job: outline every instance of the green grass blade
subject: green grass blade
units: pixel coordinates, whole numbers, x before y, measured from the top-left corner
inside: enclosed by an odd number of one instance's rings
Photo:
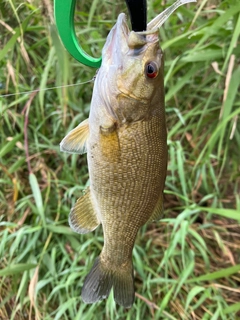
[[[49,56],[46,65],[42,74],[41,81],[39,89],[39,100],[41,111],[42,117],[44,117],[44,97],[46,92],[45,90],[47,86],[48,74],[49,76],[50,68],[52,67],[55,57],[55,51],[54,47],[52,47],[49,53]]]
[[[232,37],[228,50],[224,64],[223,69],[222,67],[223,72],[225,70],[230,57],[233,53],[235,46],[236,48],[237,43],[240,33],[240,15],[239,13],[237,21]]]
[[[36,177],[35,174],[31,173],[29,175],[29,181],[32,191],[33,195],[36,205],[37,209],[45,227],[46,224],[45,222],[44,209],[43,204],[42,197],[38,182]]]
[[[240,264],[239,264],[232,267],[226,268],[215,272],[209,273],[206,274],[201,276],[190,279],[189,279],[185,282],[189,283],[205,281],[211,281],[222,278],[225,278],[240,271]]]
[[[97,0],[93,0],[91,6],[88,18],[87,27],[88,28],[90,28],[94,14],[95,12],[99,1]]]
[[[0,50],[0,61],[5,58],[6,54],[7,56],[8,51],[13,49],[13,48],[16,43],[18,36],[19,38],[20,33],[20,29],[18,27],[15,31],[14,35],[12,36],[8,42],[4,47],[4,48]]]
[[[237,314],[240,310],[240,302],[233,304],[225,308],[223,311],[224,314]]]
[[[0,153],[0,158],[4,157],[7,154],[12,151],[12,150],[15,146],[17,141],[18,142],[22,136],[22,134],[19,134],[14,137],[1,148]]]
[[[7,267],[0,270],[0,276],[5,276],[17,274],[22,273],[28,270],[30,270],[36,267],[36,264],[32,264],[28,263],[24,264],[25,263],[21,264],[10,265]]]
[[[226,209],[219,208],[203,207],[199,207],[199,210],[206,211],[213,214],[218,214],[216,215],[222,216],[227,218],[237,220],[235,221],[240,221],[240,210]]]
[[[181,81],[177,80],[175,85],[171,85],[171,87],[167,93],[165,97],[165,101],[166,103],[178,92],[189,82],[191,78],[196,72],[198,68],[198,66],[195,66],[189,70],[181,79]]]
[[[201,292],[205,290],[205,288],[204,287],[196,286],[192,288],[188,294],[185,307],[185,310],[186,312],[191,302],[195,297],[197,295]]]
[[[193,250],[192,252],[190,251],[191,256],[190,257],[190,261],[188,265],[185,268],[181,274],[179,278],[178,284],[174,293],[173,299],[175,299],[180,290],[182,286],[187,280],[187,279],[192,272],[194,268],[195,263],[194,258],[194,254]]]

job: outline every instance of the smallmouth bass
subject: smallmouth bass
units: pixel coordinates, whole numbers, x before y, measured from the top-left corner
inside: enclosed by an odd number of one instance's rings
[[[141,226],[148,222],[161,219],[163,212],[163,191],[165,182],[167,166],[167,134],[165,118],[164,96],[163,55],[159,45],[159,28],[177,7],[194,0],[179,0],[150,22],[146,31],[140,32],[129,31],[124,13],[120,14],[116,23],[109,34],[102,52],[103,61],[95,80],[89,118],[81,123],[62,140],[60,147],[62,151],[81,154],[87,152],[90,186],[82,197],[78,199],[69,216],[69,224],[74,231],[83,234],[94,230],[102,223],[104,238],[104,244],[101,254],[96,260],[90,272],[85,279],[82,291],[82,298],[85,303],[94,303],[108,297],[113,287],[115,302],[127,308],[131,307],[134,301],[134,284],[133,275],[132,252],[137,233]]]

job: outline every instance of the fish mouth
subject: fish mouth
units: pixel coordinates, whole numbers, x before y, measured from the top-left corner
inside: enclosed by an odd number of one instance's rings
[[[136,49],[134,50],[140,49],[145,46],[148,42],[153,42],[153,41],[150,36],[154,34],[155,34],[155,41],[158,41],[158,28],[154,28],[148,29],[145,31],[130,31],[127,22],[127,18],[125,14],[121,13],[118,17],[117,22],[115,26],[116,27],[113,33],[111,41],[114,42],[116,47],[117,47],[117,43],[122,45],[121,46],[121,50],[123,53],[123,50]],[[125,48],[124,48],[123,43],[126,43]]]
[[[129,53],[129,50],[135,50],[135,53],[139,52],[139,54],[146,44],[150,42],[158,42],[158,29],[153,27],[153,30],[148,30],[140,32],[130,31],[127,22],[126,14],[120,13],[118,17],[117,21],[115,25],[112,29],[109,34],[105,45],[102,53],[104,59],[108,65],[118,65],[120,68],[122,59]]]

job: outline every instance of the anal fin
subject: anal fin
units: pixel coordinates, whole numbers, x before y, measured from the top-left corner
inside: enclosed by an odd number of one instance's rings
[[[96,229],[100,223],[99,219],[98,218],[91,199],[91,195],[90,188],[88,188],[83,196],[78,199],[71,211],[69,215],[69,224],[72,229],[76,232],[82,234],[84,234],[92,231]]]
[[[87,119],[82,122],[75,128],[69,132],[61,142],[60,145],[60,150],[64,152],[74,153],[81,154],[86,153],[87,151],[86,143],[89,136],[89,126],[88,119]]]
[[[163,194],[160,195],[162,196],[160,196],[156,205],[153,212],[148,221],[149,222],[156,221],[160,220],[163,216],[164,211],[163,204]]]

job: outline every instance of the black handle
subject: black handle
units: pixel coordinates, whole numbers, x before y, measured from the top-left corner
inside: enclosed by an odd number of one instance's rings
[[[126,0],[126,2],[130,16],[132,26],[132,30],[136,32],[138,31],[142,31],[146,30],[147,26],[147,9],[146,0]]]

